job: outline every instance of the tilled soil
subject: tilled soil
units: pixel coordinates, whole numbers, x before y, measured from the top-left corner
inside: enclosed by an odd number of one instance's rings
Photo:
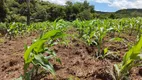
[[[24,38],[17,38],[12,40],[8,40],[4,39],[6,40],[2,43],[0,43],[0,65],[1,63],[0,68],[0,80],[13,80],[11,79],[16,78],[20,76],[23,72],[23,66],[24,62],[23,60],[24,46],[25,44],[29,44],[30,45],[32,41],[32,39],[36,38],[35,34],[34,36],[33,34],[32,36]]]
[[[127,50],[128,50],[128,46],[125,46],[125,45],[118,42],[114,42],[110,43],[109,42],[105,42],[103,46],[106,47],[108,47],[109,50],[114,51],[119,51],[120,55],[120,59],[112,59],[108,58],[100,59],[96,59],[93,55],[95,54],[96,48],[95,46],[91,47],[87,46],[86,44],[81,42],[77,40],[72,40],[69,44],[68,46],[63,45],[59,44],[59,45],[53,47],[57,55],[61,60],[62,64],[60,64],[56,62],[52,62],[56,72],[56,79],[59,80],[67,80],[70,78],[72,78],[74,80],[79,80],[77,79],[84,80],[112,80],[112,78],[110,74],[110,70],[111,70],[114,63],[119,63],[122,59],[122,57]],[[23,75],[23,65],[24,63],[23,58],[24,48],[24,44],[26,44],[30,45],[33,39],[34,39],[38,36],[36,35],[32,35],[28,37],[18,38],[11,40],[6,40],[2,43],[0,43],[0,80],[11,80],[15,78],[18,78],[22,73]],[[131,80],[142,80],[142,68],[140,67],[135,67],[130,71],[131,73],[130,74]],[[49,74],[46,74],[46,76],[42,77],[36,80],[42,79],[45,80],[54,80],[53,76]],[[127,39],[132,41],[131,37],[127,37]],[[105,38],[108,39],[109,39],[109,37]]]

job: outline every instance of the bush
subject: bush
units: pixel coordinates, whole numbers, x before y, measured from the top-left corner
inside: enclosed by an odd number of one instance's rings
[[[5,23],[0,23],[0,36],[4,36],[7,32],[6,25]]]
[[[89,10],[84,10],[84,11],[78,14],[77,17],[78,18],[81,20],[89,20],[93,18],[93,16],[90,12]]]

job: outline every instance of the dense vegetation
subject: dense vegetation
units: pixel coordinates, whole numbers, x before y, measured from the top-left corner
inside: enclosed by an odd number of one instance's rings
[[[81,19],[82,20],[87,19],[85,20],[92,19],[94,18],[94,6],[88,5],[90,4],[86,1],[82,2],[84,3],[78,3],[80,2],[75,3],[69,2],[71,1],[66,2],[66,5],[59,5],[48,2],[43,2],[39,0],[31,0],[30,5],[30,11],[31,21],[45,21],[50,20],[48,21],[53,21],[57,19],[63,19],[71,21],[76,19],[77,18]],[[17,22],[25,22],[26,20],[26,16],[28,15],[28,11],[27,4],[25,0],[0,0],[3,2],[0,2],[1,4],[0,9],[1,7],[0,19],[1,19],[0,21],[12,22],[16,21]]]
[[[86,1],[85,1],[82,3],[78,2],[74,3],[70,2],[71,1],[66,2],[66,5],[59,5],[48,2],[49,1],[45,2],[38,0],[31,0],[30,3],[30,13],[28,12],[27,3],[25,0],[1,0],[0,3],[0,22],[26,22],[27,18],[26,18],[28,15],[32,17],[31,18],[30,20],[33,22],[45,21],[50,20],[48,21],[53,21],[57,19],[62,19],[70,21],[72,21],[78,18],[78,19],[83,20],[88,20],[96,18],[106,19],[107,18],[115,19],[115,18],[132,17],[138,17],[142,16],[141,13],[141,9],[132,9],[120,10],[116,12],[103,12],[95,11],[95,7],[92,5],[91,5]]]

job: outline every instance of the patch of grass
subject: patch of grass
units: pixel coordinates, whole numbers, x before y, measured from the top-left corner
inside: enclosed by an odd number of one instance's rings
[[[4,43],[6,41],[2,38],[0,38],[0,43]]]

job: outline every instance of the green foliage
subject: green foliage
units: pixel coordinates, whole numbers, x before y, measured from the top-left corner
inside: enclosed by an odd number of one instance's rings
[[[54,43],[54,39],[55,40],[58,38],[62,38],[64,36],[62,32],[59,30],[53,30],[51,31],[50,31],[42,35],[41,36],[39,39],[35,40],[35,41],[30,47],[26,46],[25,45],[26,50],[24,54],[24,77],[23,75],[24,80],[30,80],[38,73],[38,69],[41,67],[45,70],[46,70],[53,74],[54,76],[55,74],[55,72],[52,65],[49,61],[50,59],[54,58],[58,61],[60,62],[60,61],[57,57],[56,59],[56,55],[55,52],[49,49]],[[33,66],[34,67],[30,70],[28,70],[30,66],[31,63]],[[46,46],[45,44],[46,42],[51,42]],[[45,56],[46,53],[49,56]],[[33,74],[36,72],[36,73],[34,76]]]
[[[44,22],[34,23],[29,26],[28,26],[23,23],[18,22],[8,23],[0,23],[0,33],[7,38],[11,39],[16,37],[19,36],[27,36],[31,34],[32,32],[36,33],[35,32],[40,34],[41,33],[52,30],[56,30],[58,29],[62,31],[66,31],[66,29],[70,26],[70,22],[65,21],[62,19],[60,20],[56,20],[53,22],[46,22],[48,21]]]
[[[8,37],[10,39],[14,38],[15,36],[20,35],[22,36],[24,32],[25,33],[26,32],[26,28],[27,28],[25,24],[19,23],[10,23],[6,25],[7,32],[6,37]]]
[[[142,16],[141,14],[142,10],[140,9],[129,9],[119,10],[115,12],[105,12],[95,11],[94,6],[89,4],[86,0],[85,1],[81,3],[77,2],[74,3],[70,1],[66,2],[66,5],[59,5],[51,3],[47,1],[45,2],[46,1],[35,0],[31,0],[30,5],[30,11],[31,21],[36,22],[40,22],[50,20],[48,21],[53,21],[57,19],[64,19],[70,21],[76,20],[78,17],[81,20],[89,20],[95,18],[105,19],[109,18],[113,19],[129,17],[140,17]],[[26,17],[28,12],[27,11],[27,6],[26,1],[22,0],[1,0],[0,3],[0,22],[18,22],[25,21],[25,18],[23,17]],[[21,16],[21,18],[15,18],[16,16],[19,17]],[[13,19],[13,15],[15,16]]]
[[[142,9],[123,9],[119,10],[115,12],[106,12],[96,11],[96,18],[103,19],[107,19],[108,18],[113,19],[117,19],[120,18],[118,19],[123,18],[129,18],[142,17],[142,13],[141,15],[142,11]]]
[[[79,36],[83,38],[83,40],[84,40],[88,43],[86,44],[92,45],[96,45],[98,49],[98,52],[96,53],[98,57],[101,56],[102,51],[101,48],[103,43],[103,39],[111,29],[106,27],[109,27],[106,25],[110,22],[105,21],[106,23],[101,22],[103,21],[97,20],[85,21],[79,22],[79,20],[77,20],[73,22],[74,26],[78,28],[77,29],[79,32]]]
[[[120,38],[119,39],[120,34],[125,33],[123,32],[128,32],[128,34],[133,34],[134,32],[134,34],[139,36],[141,33],[140,24],[141,26],[141,18],[134,18],[128,19],[129,18],[125,18],[121,19],[110,19],[102,20],[98,19],[85,21],[86,20],[82,21],[77,20],[73,21],[73,25],[77,30],[79,33],[79,38],[83,39],[87,44],[91,46],[95,45],[98,49],[97,53],[96,51],[96,56],[99,57],[103,57],[104,53],[103,55],[103,44],[105,41],[104,39],[108,34],[111,35],[112,39],[109,41],[124,41],[124,39]]]
[[[119,10],[115,12],[116,16],[119,18],[127,18],[138,17],[142,17],[142,13],[141,15],[142,9],[121,9],[123,10]]]
[[[109,18],[114,19],[116,18],[115,14],[110,14]]]
[[[54,4],[46,1],[46,2],[41,1],[37,0],[32,0],[29,5],[30,5],[30,11],[31,21],[38,22],[45,21],[50,20],[48,21],[53,21],[57,19],[63,19],[71,21],[77,19],[75,18],[80,18],[82,20],[86,20],[91,19],[93,18],[92,14],[93,15],[95,11],[94,12],[94,7],[90,5],[89,4],[87,1],[84,1],[84,3],[78,3],[80,2],[74,3],[68,1],[65,6]],[[26,1],[12,0],[6,0],[4,4],[4,1],[2,0],[1,5],[0,7],[2,12],[0,14],[0,20],[1,18],[0,23],[2,21],[11,22],[22,22],[24,21],[25,23],[25,18],[28,14],[27,5]],[[84,15],[83,16],[83,17],[80,16]]]
[[[93,17],[89,10],[85,10],[83,11],[77,15],[77,19],[78,18],[81,20],[89,20],[93,18]]]
[[[133,67],[142,66],[142,60],[141,62],[142,58],[142,52],[141,54],[142,50],[142,36],[139,40],[139,42],[135,45],[127,52],[126,53],[123,58],[123,59],[122,63],[118,64],[115,64],[114,67],[115,68],[114,77],[115,80],[121,80],[125,78],[126,79],[128,79],[128,76],[127,76],[129,72]]]

